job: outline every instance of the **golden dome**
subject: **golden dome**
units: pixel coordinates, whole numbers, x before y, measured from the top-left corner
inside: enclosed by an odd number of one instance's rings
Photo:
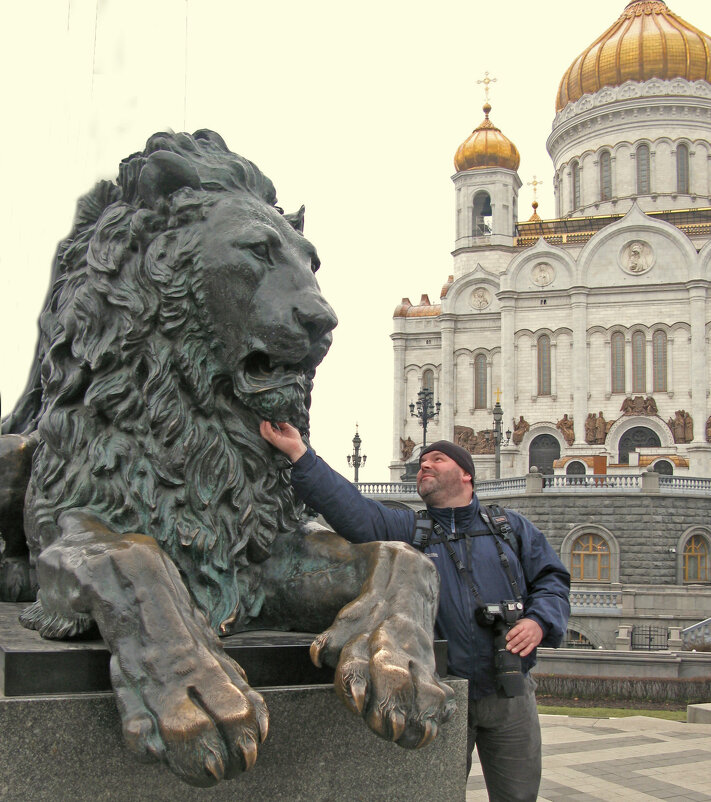
[[[560,111],[569,103],[578,100],[585,94],[593,93],[605,86],[618,86],[629,80],[644,81],[652,78],[669,79],[680,77],[690,81],[701,79],[711,83],[711,38],[672,12],[662,0],[635,0],[627,5],[618,20],[575,59],[562,78],[556,100],[556,111]]]
[[[455,155],[454,162],[457,172],[482,168],[501,167],[516,171],[520,163],[520,157],[516,147],[489,119],[490,105],[487,101],[483,107],[485,119],[459,147]]]

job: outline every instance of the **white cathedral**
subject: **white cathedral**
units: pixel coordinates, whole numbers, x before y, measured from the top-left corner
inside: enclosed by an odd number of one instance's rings
[[[711,477],[710,329],[711,325],[711,38],[672,12],[662,0],[636,0],[627,4],[618,20],[573,61],[560,82],[548,150],[554,165],[555,219],[542,220],[535,211],[528,221],[518,222],[519,154],[514,144],[489,120],[490,104],[484,105],[484,119],[455,154],[456,235],[452,271],[435,303],[424,294],[416,306],[405,297],[394,313],[395,388],[392,481],[399,481],[422,446],[423,428],[409,407],[424,387],[431,390],[440,412],[428,425],[427,440],[454,439],[474,453],[479,478],[493,477],[495,466],[492,414],[498,396],[504,413],[503,429],[512,432],[499,448],[501,477],[523,475],[533,466],[545,473],[635,473],[648,470],[677,475]]]

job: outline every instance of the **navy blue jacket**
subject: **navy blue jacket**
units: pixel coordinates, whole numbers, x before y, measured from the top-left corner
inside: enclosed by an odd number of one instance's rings
[[[410,509],[394,509],[362,496],[352,483],[334,471],[310,450],[293,465],[291,479],[295,492],[306,504],[321,514],[336,532],[351,542],[358,543],[379,540],[394,540],[412,543],[417,515]],[[427,546],[425,552],[437,566],[441,578],[440,601],[436,625],[436,636],[448,640],[449,674],[469,679],[469,696],[476,699],[495,692],[493,636],[491,628],[479,627],[474,617],[475,603],[471,589],[458,572],[443,543]],[[528,520],[514,511],[506,510],[507,518],[521,544],[521,561],[507,545],[503,546],[523,595],[525,616],[536,621],[543,630],[543,646],[557,647],[565,635],[570,608],[569,599],[570,576],[540,531]],[[515,598],[510,583],[501,565],[493,535],[453,540],[453,546],[486,603],[495,603]],[[447,533],[486,530],[475,494],[470,505],[459,508],[427,508],[430,515]],[[535,664],[535,652],[523,659],[523,667],[526,672]]]

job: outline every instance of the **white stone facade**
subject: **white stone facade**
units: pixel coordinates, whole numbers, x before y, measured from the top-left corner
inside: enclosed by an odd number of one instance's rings
[[[455,438],[455,427],[466,427],[474,433],[491,429],[493,404],[500,389],[505,431],[522,417],[529,426],[518,442],[501,448],[501,476],[522,475],[531,467],[533,455],[548,436],[549,455],[559,449],[554,470],[564,472],[575,457],[579,469],[592,474],[604,456],[607,471],[633,472],[655,467],[693,476],[711,476],[711,448],[706,435],[710,410],[711,245],[711,84],[699,82],[651,80],[604,89],[570,104],[557,115],[548,142],[556,173],[556,204],[559,220],[515,224],[520,179],[513,170],[491,168],[465,171],[454,176],[457,223],[453,273],[438,306],[399,307],[394,318],[395,378],[394,436],[391,478],[397,482],[404,471],[401,440],[422,443],[422,428],[408,410],[422,386],[424,371],[433,371],[435,399],[442,403],[438,421],[430,423],[426,439]],[[648,192],[638,192],[636,156],[641,143],[649,149]],[[473,446],[479,478],[494,476],[494,456]],[[679,192],[677,151],[682,144],[688,156],[687,192]],[[608,199],[601,198],[601,156],[609,153]],[[491,205],[485,229],[479,228],[481,192],[487,192]],[[601,441],[585,424],[600,413],[605,421]],[[573,419],[574,439],[568,443],[558,422],[566,416]],[[572,163],[577,163],[580,201],[576,205],[571,178]]]

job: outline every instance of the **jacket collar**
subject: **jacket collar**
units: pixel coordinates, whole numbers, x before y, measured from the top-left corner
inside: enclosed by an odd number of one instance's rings
[[[466,531],[473,528],[479,513],[480,505],[475,493],[469,505],[462,507],[455,507],[439,508],[426,506],[430,516],[448,532],[456,532]]]

